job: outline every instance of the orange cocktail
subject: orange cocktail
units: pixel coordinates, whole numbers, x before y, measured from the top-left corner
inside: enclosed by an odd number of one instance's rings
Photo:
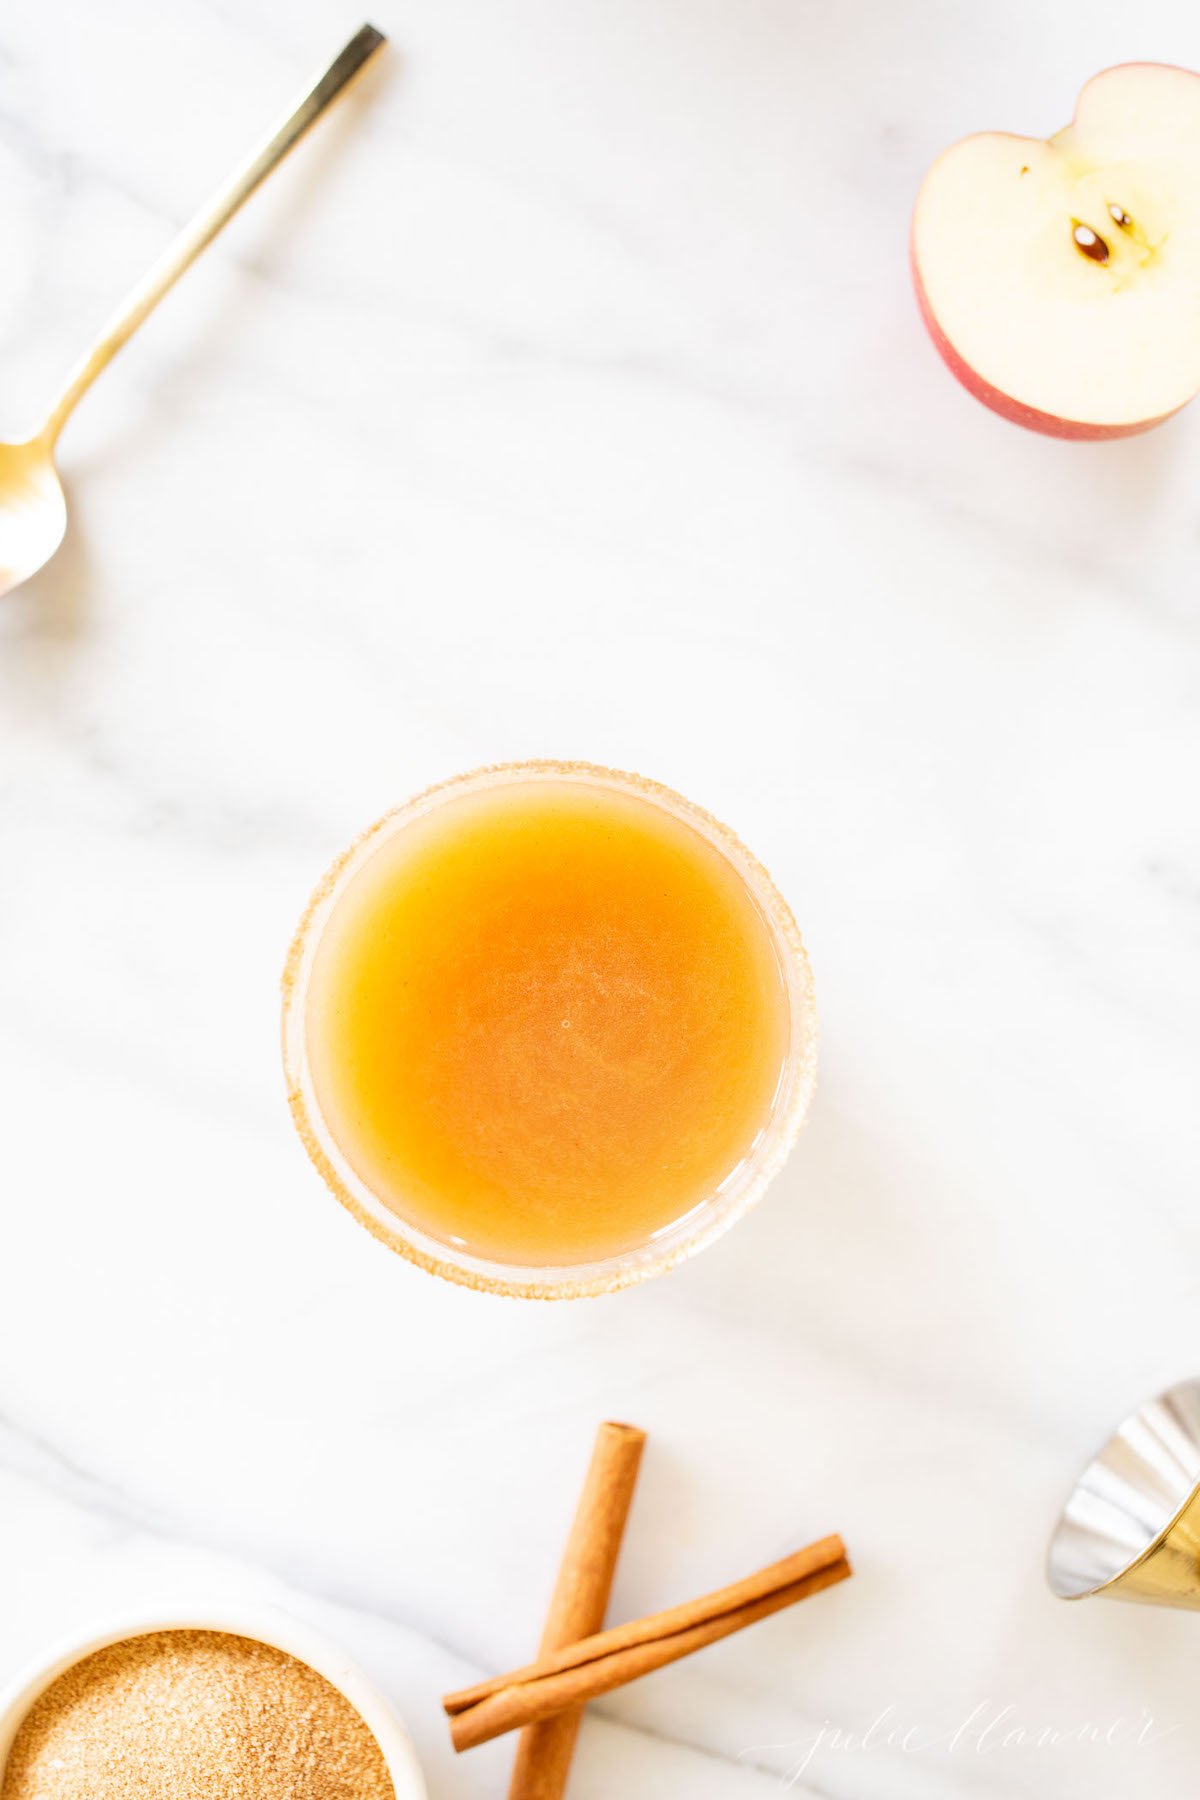
[[[460,1278],[531,1291],[578,1286],[567,1272],[589,1270],[588,1287],[656,1260],[655,1250],[742,1181],[774,1129],[795,1124],[811,1083],[813,1020],[806,963],[787,908],[741,846],[706,816],[656,785],[576,765],[517,765],[448,783],[381,822],[349,851],[318,894],[288,965],[285,1024],[293,1107],[310,1150],[339,1195],[412,1255]]]

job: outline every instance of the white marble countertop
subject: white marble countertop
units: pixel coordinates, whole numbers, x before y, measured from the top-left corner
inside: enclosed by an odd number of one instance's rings
[[[1143,439],[1091,448],[1039,440],[993,418],[952,383],[922,333],[906,275],[907,210],[927,162],[968,129],[1054,130],[1090,72],[1133,56],[1196,63],[1200,40],[1187,0],[821,5],[796,0],[382,0],[397,52],[255,202],[97,386],[61,443],[74,529],[53,566],[0,610],[0,716],[5,876],[0,892],[0,1056],[7,1178],[0,1227],[0,1676],[100,1603],[199,1575],[273,1591],[359,1652],[411,1725],[436,1800],[502,1792],[508,1746],[452,1758],[437,1703],[443,1689],[531,1651],[596,1422],[628,1416],[651,1433],[613,1614],[641,1612],[719,1583],[829,1528],[842,1529],[858,1564],[854,1583],[596,1706],[577,1756],[575,1799],[799,1795],[1192,1798],[1200,1771],[1193,1619],[1048,1597],[1043,1542],[1077,1464],[1132,1403],[1199,1367],[1196,1052],[1200,1004],[1200,862],[1193,795],[1200,748],[1200,409]],[[792,898],[812,953],[825,1038],[818,1102],[790,1170],[745,1225],[672,1278],[610,1300],[547,1308],[489,1299],[433,1282],[384,1252],[328,1199],[291,1134],[277,1062],[277,976],[292,925],[319,869],[356,829],[415,788],[480,762],[547,753],[639,768],[733,822]],[[0,425],[17,432],[125,287],[359,15],[330,0],[62,0],[0,21]]]

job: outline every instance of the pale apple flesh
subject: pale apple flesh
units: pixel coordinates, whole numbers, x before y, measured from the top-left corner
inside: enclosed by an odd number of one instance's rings
[[[1141,431],[1171,415],[1200,391],[1200,75],[1161,65],[1139,64],[1113,69],[1093,79],[1082,91],[1073,124],[1047,141],[998,133],[965,138],[935,162],[920,191],[913,220],[912,259],[920,307],[935,343],[955,376],[991,408],[1034,429],[1066,437],[1112,437]]]

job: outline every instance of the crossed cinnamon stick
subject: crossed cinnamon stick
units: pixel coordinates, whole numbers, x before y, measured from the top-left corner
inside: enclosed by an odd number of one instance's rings
[[[514,1729],[522,1729],[509,1800],[558,1800],[564,1791],[582,1711],[588,1701],[681,1658],[847,1578],[852,1573],[841,1538],[832,1535],[705,1597],[606,1631],[600,1629],[645,1439],[633,1426],[602,1424],[581,1502],[562,1563],[538,1662],[444,1697],[455,1749],[461,1752]]]

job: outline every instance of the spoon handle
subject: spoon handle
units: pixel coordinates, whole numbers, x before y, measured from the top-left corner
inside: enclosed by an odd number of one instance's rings
[[[119,308],[97,340],[72,371],[38,435],[51,447],[81,396],[180,277],[328,107],[375,52],[386,42],[385,36],[369,24],[360,28],[277,128],[250,155],[222,189],[190,221]]]

